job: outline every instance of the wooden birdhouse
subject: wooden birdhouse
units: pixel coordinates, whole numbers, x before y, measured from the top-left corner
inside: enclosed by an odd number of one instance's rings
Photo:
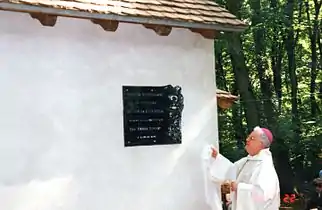
[[[216,93],[217,101],[218,106],[223,109],[227,109],[231,107],[235,101],[239,99],[239,97],[231,94],[231,93],[221,90],[217,89]]]

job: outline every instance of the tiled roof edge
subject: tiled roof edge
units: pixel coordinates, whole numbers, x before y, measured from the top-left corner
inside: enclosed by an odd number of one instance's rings
[[[55,15],[60,16],[80,18],[87,19],[115,20],[117,21],[124,22],[143,24],[152,24],[169,26],[183,28],[188,28],[203,29],[223,31],[230,32],[243,32],[248,26],[247,24],[238,26],[219,24],[213,24],[197,23],[180,21],[163,19],[155,19],[143,17],[137,17],[125,16],[110,14],[105,14],[85,12],[84,11],[70,10],[55,8],[22,4],[9,3],[0,0],[0,10],[12,11],[30,13],[39,13]]]

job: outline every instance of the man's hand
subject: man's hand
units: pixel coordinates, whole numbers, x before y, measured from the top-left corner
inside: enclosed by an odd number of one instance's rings
[[[217,157],[218,153],[216,149],[215,148],[211,148],[212,150],[212,157],[215,158]]]
[[[233,181],[231,183],[231,191],[237,192],[235,191],[237,191],[238,183]]]

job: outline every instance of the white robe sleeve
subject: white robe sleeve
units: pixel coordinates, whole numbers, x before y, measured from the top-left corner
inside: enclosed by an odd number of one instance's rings
[[[237,192],[236,210],[277,210],[280,204],[279,199],[280,199],[279,194],[279,184],[277,175],[275,169],[273,165],[270,161],[265,161],[262,166],[254,176],[253,184],[238,183]]]
[[[221,184],[228,178],[234,179],[233,167],[233,163],[232,163],[226,158],[220,154],[215,158],[211,158],[211,146],[207,146],[204,150],[202,156],[202,161],[203,161],[202,165],[204,177],[205,189],[206,203],[210,206],[212,210],[222,210],[221,188]]]

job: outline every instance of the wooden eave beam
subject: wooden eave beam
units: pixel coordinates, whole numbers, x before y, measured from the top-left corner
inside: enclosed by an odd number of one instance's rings
[[[119,25],[119,21],[111,20],[105,20],[95,19],[91,19],[91,21],[92,23],[100,25],[105,31],[109,31],[114,32],[116,31]]]
[[[219,107],[223,109],[227,109],[231,107],[232,107],[233,103],[234,105],[235,99],[219,98],[217,98],[217,103]]]
[[[36,19],[44,26],[48,26],[52,27],[56,24],[57,20],[57,16],[56,15],[52,15],[40,13],[29,13],[32,18]]]
[[[14,4],[10,3],[0,3],[0,9],[5,10],[21,12],[25,12],[29,13],[32,18],[36,19],[44,26],[54,26],[57,21],[57,16],[72,17],[86,19],[90,19],[93,23],[101,26],[104,30],[109,31],[116,31],[120,22],[125,22],[132,23],[143,24],[145,28],[153,30],[157,34],[161,36],[168,36],[171,32],[173,27],[182,28],[189,28],[191,32],[197,33],[208,39],[214,39],[218,36],[219,32],[218,30],[209,28],[191,28],[199,25],[195,23],[191,23],[179,26],[179,24],[175,22],[170,23],[174,25],[168,25],[169,20],[166,24],[164,23],[141,23],[144,21],[139,18],[128,18],[131,20],[123,20],[122,17],[116,18],[113,16],[114,20],[109,20],[105,19],[109,15],[95,14],[83,12],[79,12],[72,11],[53,8],[40,8],[35,6]],[[239,31],[247,27],[236,27],[235,31]],[[226,28],[222,28],[222,30],[227,30]],[[234,31],[233,30],[229,28],[230,31]],[[151,20],[148,21],[151,22]]]
[[[192,32],[197,33],[203,36],[204,38],[209,39],[213,39],[217,38],[217,37],[219,33],[219,32],[215,30],[203,29],[190,29]]]
[[[143,24],[145,28],[153,30],[155,33],[161,36],[167,36],[171,33],[172,27],[168,26],[160,25],[144,24]]]

